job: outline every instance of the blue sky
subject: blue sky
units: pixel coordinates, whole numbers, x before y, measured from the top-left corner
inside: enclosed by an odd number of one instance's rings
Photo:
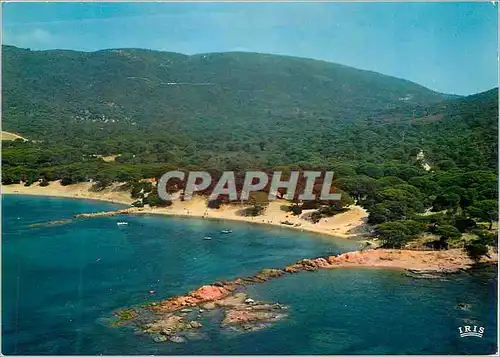
[[[135,47],[178,52],[189,54],[228,51],[245,51],[282,54],[326,60],[407,79],[441,92],[461,94],[472,94],[498,86],[498,37],[497,32],[498,8],[490,2],[476,3],[310,3],[23,3],[3,3],[3,43],[34,49],[70,49],[90,51],[109,48]]]

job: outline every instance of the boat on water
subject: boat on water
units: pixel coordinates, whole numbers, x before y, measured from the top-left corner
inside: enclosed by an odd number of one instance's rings
[[[122,222],[117,222],[117,226],[124,226],[128,225],[128,222],[120,221]]]
[[[207,240],[211,240],[212,238],[208,236],[206,236],[202,239]]]
[[[226,234],[232,233],[232,230],[222,230],[221,233]]]

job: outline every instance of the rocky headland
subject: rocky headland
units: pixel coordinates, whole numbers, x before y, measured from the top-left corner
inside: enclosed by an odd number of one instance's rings
[[[141,306],[124,309],[115,313],[116,319],[112,326],[133,326],[137,331],[148,335],[157,342],[183,342],[190,339],[199,339],[204,337],[203,327],[206,319],[217,320],[221,328],[233,331],[253,331],[268,327],[273,323],[287,317],[287,306],[277,303],[255,301],[244,292],[246,286],[261,283],[287,275],[307,271],[345,267],[370,267],[406,269],[409,277],[433,278],[467,269],[473,266],[474,262],[460,249],[453,249],[445,251],[418,251],[387,249],[373,249],[346,253],[335,256],[322,257],[311,259],[303,259],[281,269],[264,269],[251,276],[228,281],[221,281],[201,287],[184,295]],[[497,262],[497,256],[492,254],[490,258],[483,258],[485,263],[490,264]]]

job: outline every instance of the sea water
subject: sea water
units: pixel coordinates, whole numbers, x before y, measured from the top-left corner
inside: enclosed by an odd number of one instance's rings
[[[300,273],[247,288],[253,299],[282,303],[289,306],[289,317],[267,329],[244,333],[221,331],[216,324],[206,327],[206,339],[181,344],[156,343],[146,336],[136,334],[129,328],[111,328],[109,324],[114,310],[183,294],[204,284],[253,274],[263,268],[279,268],[305,257],[332,255],[359,248],[358,242],[295,231],[289,229],[237,222],[155,216],[127,216],[78,219],[58,224],[31,226],[36,223],[69,219],[77,213],[116,209],[122,206],[105,202],[26,196],[3,196],[2,201],[2,353],[7,354],[315,354],[427,354],[494,353],[496,349],[496,278],[490,274],[464,273],[437,280],[412,279],[402,272],[379,269],[339,269]],[[486,329],[483,337],[459,338],[458,327],[473,323]],[[471,308],[464,311],[456,306],[460,303],[470,304]],[[128,221],[128,226],[117,226],[117,221]],[[232,234],[220,234],[223,229],[232,229]]]

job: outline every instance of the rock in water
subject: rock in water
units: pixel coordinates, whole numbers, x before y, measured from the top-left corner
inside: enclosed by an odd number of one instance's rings
[[[472,305],[467,303],[459,303],[457,304],[457,308],[458,308],[465,311],[469,311],[471,309]]]
[[[182,343],[186,342],[186,339],[184,337],[175,335],[176,336],[171,336],[169,339],[169,341],[176,343]]]
[[[154,341],[158,343],[165,342],[167,341],[167,337],[162,335],[154,335],[152,338]]]
[[[190,324],[191,327],[194,328],[201,328],[202,326],[202,324],[196,321],[191,321]]]
[[[216,306],[215,303],[211,302],[204,304],[202,307],[207,310],[210,310],[215,309]]]

